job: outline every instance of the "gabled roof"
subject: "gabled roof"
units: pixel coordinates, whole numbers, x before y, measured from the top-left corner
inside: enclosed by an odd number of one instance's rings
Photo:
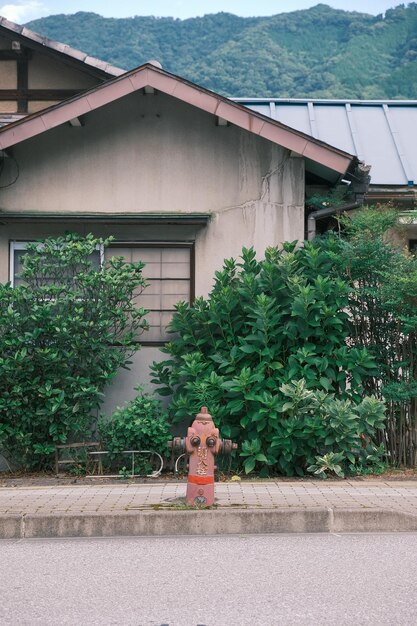
[[[45,51],[46,50],[51,54],[69,62],[84,65],[85,70],[101,78],[106,79],[124,74],[125,70],[115,67],[108,63],[100,60],[85,53],[75,49],[66,44],[54,41],[33,31],[23,26],[10,21],[5,18],[0,16],[0,34],[21,41],[25,45],[31,48]]]
[[[340,148],[356,155],[359,160],[372,164],[371,177],[371,184],[380,185],[417,186],[417,100],[340,100],[235,98],[234,101],[244,105],[250,109],[288,125],[325,142],[329,141]]]
[[[53,106],[0,129],[0,149],[6,149],[21,142],[95,110],[120,98],[148,87],[153,88],[225,120],[230,123],[286,148],[296,154],[304,157],[308,163],[319,165],[322,169],[320,175],[334,182],[348,171],[356,168],[358,160],[355,156],[261,114],[170,73],[150,63],[146,64]]]

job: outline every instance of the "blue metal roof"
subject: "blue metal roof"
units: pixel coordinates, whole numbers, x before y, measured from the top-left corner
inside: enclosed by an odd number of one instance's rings
[[[371,185],[385,185],[412,186],[417,185],[417,101],[388,101],[338,100],[232,98],[251,109],[303,132],[347,152],[355,155],[362,161],[371,166]]]

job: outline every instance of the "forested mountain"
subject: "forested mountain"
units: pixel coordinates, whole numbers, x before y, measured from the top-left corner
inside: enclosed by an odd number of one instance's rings
[[[225,95],[255,97],[379,98],[417,98],[417,3],[413,2],[389,10],[378,16],[332,9],[323,3],[309,9],[267,17],[242,18],[228,13],[220,13],[185,20],[137,16],[126,19],[105,18],[93,13],[80,12],[73,15],[56,15],[29,22],[28,27],[46,36],[69,44],[120,67],[130,69],[152,59],[158,59],[165,69]]]

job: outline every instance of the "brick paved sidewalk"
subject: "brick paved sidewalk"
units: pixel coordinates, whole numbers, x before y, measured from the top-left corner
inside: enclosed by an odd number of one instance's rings
[[[216,484],[216,504],[221,509],[276,509],[283,508],[302,509],[321,508],[362,510],[367,509],[382,509],[417,515],[417,482],[407,481],[365,482],[329,481],[306,481],[282,482],[278,481],[258,482],[232,482]],[[80,485],[39,487],[35,486],[0,487],[0,515],[20,514],[24,515],[37,514],[51,514],[114,513],[152,509],[181,507],[184,502],[186,486],[185,482],[175,482],[148,484],[133,484]]]

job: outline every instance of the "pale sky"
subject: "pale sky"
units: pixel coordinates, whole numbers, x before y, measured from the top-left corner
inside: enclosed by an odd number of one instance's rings
[[[271,15],[308,8],[319,3],[319,0],[253,0],[136,0],[16,0],[6,3],[0,0],[0,14],[12,21],[22,23],[45,16],[63,13],[69,14],[81,11],[94,12],[106,17],[130,17],[137,15],[171,16],[182,19],[223,11],[242,16],[252,16]],[[396,7],[401,1],[383,0],[322,0],[322,2],[336,8],[373,14],[383,13],[386,9]]]

